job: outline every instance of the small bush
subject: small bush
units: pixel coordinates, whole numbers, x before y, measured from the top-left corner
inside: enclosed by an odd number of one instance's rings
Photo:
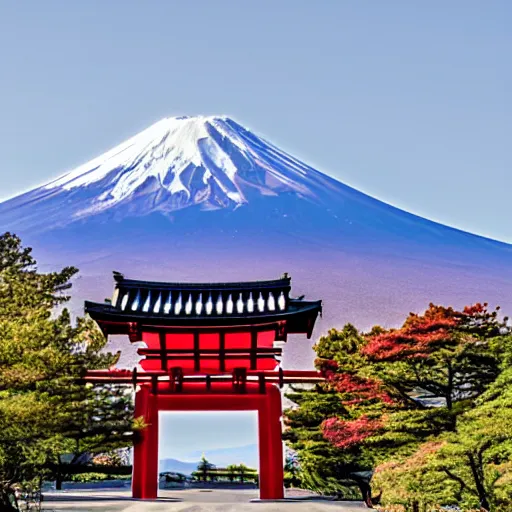
[[[71,480],[72,482],[86,483],[98,481],[117,480],[130,480],[131,477],[127,475],[109,475],[102,473],[83,473],[79,474],[72,475]]]

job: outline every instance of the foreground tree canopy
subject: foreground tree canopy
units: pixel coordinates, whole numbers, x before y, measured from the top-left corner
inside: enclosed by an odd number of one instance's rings
[[[91,322],[81,317],[72,323],[69,312],[62,306],[69,300],[70,280],[78,271],[72,267],[45,274],[38,271],[30,249],[23,247],[19,238],[7,233],[0,237],[0,510],[15,510],[14,489],[41,477],[62,479],[67,464],[83,461],[84,457],[129,445],[132,441],[133,430],[131,395],[124,389],[99,390],[77,383],[88,369],[109,367],[116,362],[116,357],[102,351],[107,340]]]
[[[311,390],[296,390],[288,396],[299,406],[286,412],[286,440],[299,454],[302,484],[324,492],[339,491],[349,496],[357,487],[367,504],[400,505],[405,510],[429,510],[440,505],[458,505],[464,509],[505,510],[512,507],[512,336],[506,317],[500,320],[498,310],[490,312],[486,304],[477,304],[460,311],[431,304],[423,315],[410,314],[401,328],[388,330],[377,327],[364,334],[348,324],[341,331],[331,330],[315,347],[318,356],[316,364],[326,377],[326,382]]]

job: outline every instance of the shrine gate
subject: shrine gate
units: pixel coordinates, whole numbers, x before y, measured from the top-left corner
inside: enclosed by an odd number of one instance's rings
[[[132,492],[134,498],[157,499],[158,489],[158,411],[235,411],[256,410],[258,415],[260,499],[280,499],[284,498],[283,477],[282,410],[280,389],[285,383],[319,382],[322,378],[317,371],[284,371],[279,364],[282,349],[275,346],[275,342],[286,342],[288,334],[306,334],[310,339],[317,316],[321,311],[321,302],[290,298],[291,280],[286,274],[280,279],[269,281],[195,284],[154,282],[131,280],[114,272],[115,286],[113,300],[102,303],[85,302],[85,310],[98,324],[105,335],[127,334],[131,342],[143,341],[147,347],[137,349],[142,357],[140,368],[131,370],[94,370],[87,373],[86,381],[96,383],[132,383],[137,389],[135,397],[135,416],[144,418],[147,425],[134,446]]]

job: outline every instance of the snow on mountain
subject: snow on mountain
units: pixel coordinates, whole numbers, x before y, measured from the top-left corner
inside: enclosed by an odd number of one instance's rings
[[[122,201],[138,191],[146,181],[154,179],[157,183],[157,187],[175,196],[183,192],[186,198],[184,203],[202,203],[212,199],[211,189],[217,186],[222,194],[222,198],[241,205],[245,200],[235,181],[237,169],[226,152],[210,136],[208,130],[214,129],[239,148],[246,158],[251,156],[250,149],[246,148],[238,135],[226,123],[222,118],[200,118],[173,118],[163,119],[142,132],[99,157],[79,167],[47,185],[45,189],[60,188],[66,190],[90,186],[107,179],[108,181],[102,185],[104,191],[96,198],[91,208],[92,211],[106,209]],[[194,180],[187,179],[186,175],[192,165],[197,174]],[[219,170],[223,175],[216,175]]]
[[[61,209],[57,223],[61,225],[89,216],[108,211],[129,202],[131,213],[146,215],[153,212],[169,213],[191,206],[199,206],[202,210],[233,209],[248,203],[251,195],[275,196],[281,193],[294,193],[304,198],[315,199],[315,194],[311,187],[318,186],[318,173],[249,132],[228,117],[180,117],[164,119],[100,156],[26,195],[25,199],[30,203],[45,201],[64,207],[67,214],[63,220]],[[137,209],[136,202],[142,203]]]

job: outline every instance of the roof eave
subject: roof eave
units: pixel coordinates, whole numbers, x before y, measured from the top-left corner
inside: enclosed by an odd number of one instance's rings
[[[142,326],[167,327],[208,327],[217,328],[239,326],[243,327],[285,322],[287,326],[287,332],[293,334],[306,333],[310,339],[314,324],[318,315],[321,311],[321,301],[289,301],[293,308],[287,311],[262,315],[228,316],[168,316],[149,314],[142,314],[121,311],[109,304],[85,301],[85,312],[98,323],[109,323],[119,325],[115,332],[106,332],[112,334],[123,334],[121,325],[125,324],[127,333],[129,324],[137,324]]]

